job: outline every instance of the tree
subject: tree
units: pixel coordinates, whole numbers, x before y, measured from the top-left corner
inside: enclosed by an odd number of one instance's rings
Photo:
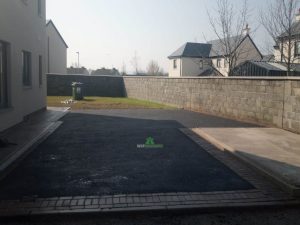
[[[121,75],[124,76],[127,74],[126,68],[126,64],[123,62],[122,66]]]
[[[131,58],[131,63],[135,72],[135,75],[138,75],[139,73],[139,58],[137,53],[136,50],[132,59]]]
[[[157,76],[161,74],[160,72],[160,68],[157,62],[153,60],[151,60],[148,65],[147,70],[147,74],[153,76]]]
[[[211,26],[220,43],[220,49],[223,57],[228,65],[228,74],[231,75],[233,70],[241,59],[242,56],[246,58],[245,54],[247,53],[240,45],[245,36],[244,33],[249,31],[249,28],[247,22],[249,16],[248,13],[248,7],[247,0],[244,0],[241,8],[237,9],[232,1],[228,0],[217,0],[217,9],[213,16],[208,12],[210,23]],[[216,51],[213,48],[212,51]]]
[[[280,51],[281,61],[286,63],[287,67],[287,76],[291,75],[292,68],[292,64],[294,60],[294,56],[293,51],[294,46],[293,37],[294,29],[293,25],[295,20],[296,13],[298,5],[298,0],[276,0],[273,4],[269,2],[269,9],[266,13],[261,11],[260,15],[260,19],[262,24],[273,39]]]

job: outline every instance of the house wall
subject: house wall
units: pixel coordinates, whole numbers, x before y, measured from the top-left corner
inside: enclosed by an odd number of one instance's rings
[[[248,36],[237,49],[238,58],[239,58],[236,64],[237,65],[238,65],[248,60],[256,60],[258,61],[262,59],[262,57],[260,53]],[[226,64],[224,64],[225,59],[224,57],[220,57],[221,63],[221,67],[218,68],[217,65],[217,58],[213,59],[213,64],[214,66],[222,75],[228,77],[229,67],[228,63]]]
[[[283,52],[284,57],[288,58],[288,41],[286,41],[284,42],[279,44],[280,50],[274,50],[275,61],[284,62],[285,62],[285,59],[281,60],[281,49],[283,49],[282,54]],[[295,42],[296,42],[300,41],[300,39],[296,39],[292,41],[291,56],[291,63],[300,63],[300,57],[298,56],[295,57]]]
[[[67,48],[54,27],[52,23],[51,23],[46,27],[47,35],[47,57],[49,57],[47,64],[47,68],[48,68],[47,72],[49,73],[66,74],[67,72]]]
[[[228,64],[229,63],[225,64],[225,58],[220,57],[219,59],[221,60],[220,65],[220,67],[217,67],[217,60],[218,60],[217,58],[213,59],[212,58],[212,63],[215,69],[216,68],[222,75],[227,77],[228,75],[229,68]]]
[[[9,108],[5,109],[0,109],[0,132],[22,121],[24,116],[46,107],[46,77],[43,75],[43,84],[39,86],[39,75],[38,58],[40,54],[43,58],[43,74],[44,74],[46,67],[46,42],[45,44],[46,37],[45,22],[46,13],[45,0],[42,0],[42,13],[40,17],[38,14],[37,0],[30,0],[26,1],[20,0],[2,0],[0,3],[0,40],[3,41],[8,42],[10,46],[9,55],[8,82]],[[31,87],[23,87],[22,76],[22,50],[30,51],[32,59],[32,83]]]
[[[219,116],[271,126],[282,128],[293,132],[300,133],[300,79],[261,78],[168,78],[146,77],[124,77],[125,89],[128,97],[146,100],[173,105],[184,109],[207,113]]]
[[[182,62],[181,58],[177,58],[177,59],[170,59],[169,62],[169,77],[181,77],[182,66]],[[177,68],[174,68],[173,66],[174,60],[178,61],[177,62]]]
[[[208,59],[190,58],[183,58],[181,59],[182,63],[182,77],[188,77],[199,76],[210,64],[210,60]],[[203,69],[201,66],[201,62],[203,59]]]

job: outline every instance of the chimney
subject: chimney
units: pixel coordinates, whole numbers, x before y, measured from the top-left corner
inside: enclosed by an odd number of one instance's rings
[[[298,11],[296,15],[296,21],[299,22],[300,20],[300,9],[298,9]]]
[[[250,30],[251,30],[249,26],[249,24],[246,24],[245,30],[244,28],[243,31],[243,35],[245,36],[250,34]]]

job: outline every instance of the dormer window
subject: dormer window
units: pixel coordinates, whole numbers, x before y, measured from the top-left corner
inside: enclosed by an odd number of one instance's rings
[[[298,42],[295,42],[295,56],[300,56],[300,41],[296,41]]]

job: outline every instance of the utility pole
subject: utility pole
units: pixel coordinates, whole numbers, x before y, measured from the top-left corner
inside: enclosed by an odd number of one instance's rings
[[[80,68],[80,52],[76,52],[78,55],[78,68]]]

